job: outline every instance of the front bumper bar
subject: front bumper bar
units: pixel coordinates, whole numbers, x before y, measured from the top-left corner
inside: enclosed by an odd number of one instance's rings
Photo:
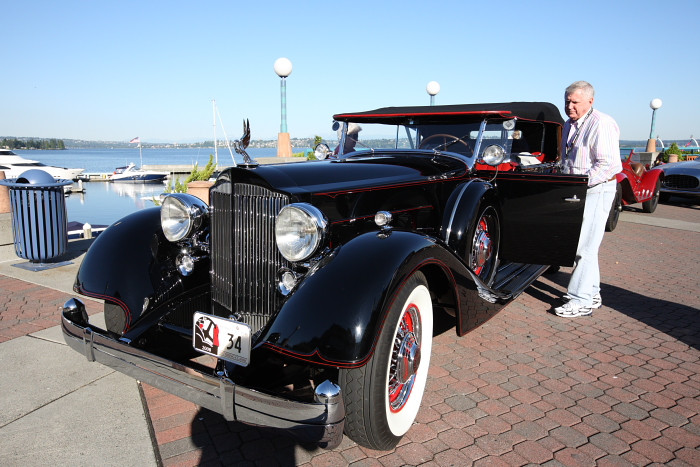
[[[328,380],[317,386],[315,393],[316,402],[311,403],[290,400],[270,395],[238,385],[226,377],[208,374],[198,370],[144,351],[112,338],[106,331],[90,325],[84,312],[76,312],[75,303],[83,304],[73,298],[64,307],[62,315],[62,329],[66,343],[75,350],[84,354],[89,361],[96,361],[127,375],[172,394],[223,415],[228,421],[237,421],[253,425],[285,429],[301,439],[317,442],[320,446],[331,449],[338,446],[342,442],[345,412],[339,387]]]

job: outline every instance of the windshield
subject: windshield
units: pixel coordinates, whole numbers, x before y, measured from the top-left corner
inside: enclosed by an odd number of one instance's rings
[[[516,129],[515,120],[505,120],[500,119],[451,124],[425,124],[427,123],[395,125],[337,122],[338,140],[334,151],[335,155],[341,157],[350,153],[381,149],[417,149],[456,153],[470,158],[481,155],[486,147],[495,144],[499,145],[508,153],[515,149],[522,140],[523,130]]]

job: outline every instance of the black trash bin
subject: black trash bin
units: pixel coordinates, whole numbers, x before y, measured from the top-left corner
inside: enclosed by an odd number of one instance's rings
[[[67,248],[67,218],[64,191],[64,186],[73,183],[69,180],[56,180],[47,172],[37,169],[33,169],[24,172],[16,179],[0,180],[1,184],[9,187],[14,242],[16,255],[32,262],[43,263],[64,254]]]

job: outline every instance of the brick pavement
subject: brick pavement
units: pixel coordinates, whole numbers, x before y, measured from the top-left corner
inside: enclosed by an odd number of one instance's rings
[[[55,326],[60,323],[60,309],[68,298],[65,293],[36,284],[2,275],[0,275],[0,343],[35,332]],[[89,316],[102,311],[102,305],[92,300],[84,300]]]
[[[144,392],[162,465],[384,465],[641,465],[658,464],[700,466],[700,291],[697,286],[700,233],[622,222],[613,233],[606,234],[601,252],[603,307],[588,318],[565,320],[548,312],[565,289],[570,268],[542,278],[488,323],[459,339],[451,327],[435,337],[428,386],[416,423],[393,452],[377,452],[360,447],[346,438],[334,451],[299,444],[281,432],[226,421],[219,415],[143,384]],[[36,312],[36,321],[21,318],[29,303],[62,304],[66,296],[56,297],[30,284],[8,282],[26,299],[0,304],[1,316],[11,309],[18,327],[47,319]],[[700,212],[694,204],[682,207],[662,205],[654,216],[700,223]],[[0,287],[5,292],[8,279],[0,275]],[[48,294],[37,301],[34,294]]]

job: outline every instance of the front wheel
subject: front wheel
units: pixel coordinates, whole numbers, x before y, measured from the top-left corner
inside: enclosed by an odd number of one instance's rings
[[[648,213],[653,213],[656,209],[658,205],[660,193],[660,180],[657,180],[652,197],[648,200],[642,203],[643,212]]]
[[[346,410],[345,433],[358,444],[376,450],[392,449],[411,426],[418,412],[426,384],[432,345],[433,321],[433,307],[426,279],[422,273],[416,272],[403,283],[391,303],[375,349],[367,364],[359,368],[341,369],[339,379]]]

